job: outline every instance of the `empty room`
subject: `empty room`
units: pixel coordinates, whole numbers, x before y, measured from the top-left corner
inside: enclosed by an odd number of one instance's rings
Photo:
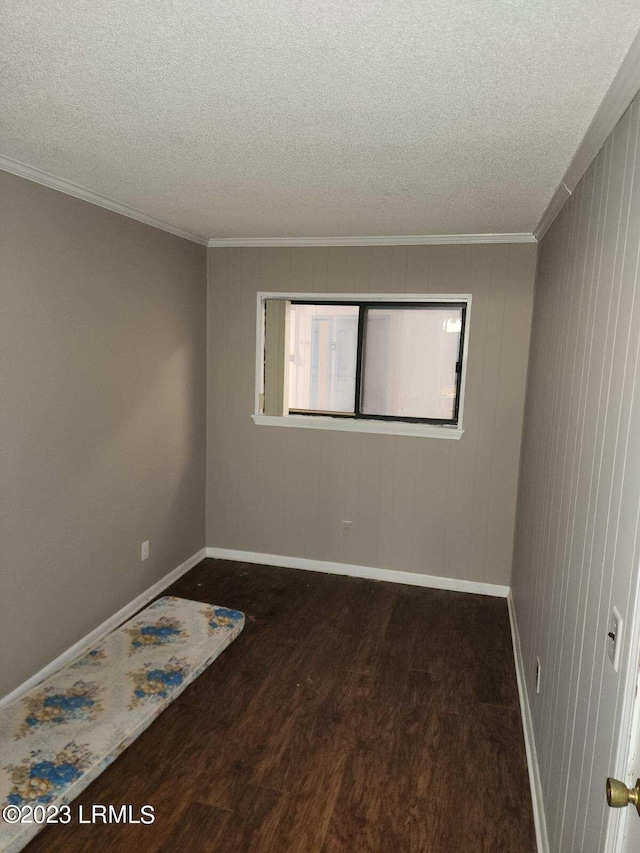
[[[637,0],[479,0],[467,4],[432,0],[141,0],[137,2],[2,0],[0,21],[0,852],[153,853],[635,853],[640,847],[640,9]]]

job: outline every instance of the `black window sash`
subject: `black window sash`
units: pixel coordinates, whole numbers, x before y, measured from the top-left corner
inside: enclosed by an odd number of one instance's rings
[[[359,308],[358,319],[354,411],[349,413],[325,412],[314,410],[288,409],[288,413],[308,416],[400,422],[419,423],[438,425],[456,426],[458,422],[462,379],[462,370],[466,324],[467,302],[442,302],[438,301],[420,302],[372,302],[347,300],[338,302],[306,300],[291,300],[292,305],[334,306],[355,306]],[[364,345],[366,333],[366,316],[368,309],[382,308],[391,309],[424,309],[448,307],[461,309],[461,327],[458,356],[456,364],[456,391],[453,418],[449,419],[412,417],[388,415],[363,414],[361,410],[362,388],[362,380],[365,367],[364,362]]]

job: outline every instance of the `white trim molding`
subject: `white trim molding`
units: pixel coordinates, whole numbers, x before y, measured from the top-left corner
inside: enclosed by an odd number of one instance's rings
[[[197,552],[142,593],[72,646],[11,692],[0,699],[0,707],[5,705],[19,698],[35,686],[100,641],[103,637],[117,628],[144,607],[154,598],[188,571],[204,559],[206,555],[206,548]]]
[[[640,34],[637,35],[591,123],[580,145],[549,203],[534,232],[536,238],[540,241],[601,149],[610,134],[637,94],[640,89]]]
[[[208,237],[187,230],[95,192],[73,182],[7,156],[0,155],[0,169],[26,179],[172,234],[210,248],[232,247],[365,246],[429,245],[495,243],[526,243],[537,242],[536,236],[530,232],[512,233],[364,236],[330,237],[238,237],[223,238]]]
[[[562,180],[557,188],[536,229],[538,240],[542,240],[551,225],[572,193],[568,189]]]
[[[57,177],[45,171],[5,156],[0,155],[0,170],[5,171],[26,179],[135,220],[147,225],[201,245],[206,246],[208,242],[206,237],[189,231],[96,193],[72,182]]]
[[[445,235],[363,236],[333,237],[263,237],[247,238],[243,237],[225,238],[209,238],[208,248],[241,247],[330,247],[359,246],[397,246],[494,243],[537,243],[536,235],[529,232],[518,233],[454,234]]]
[[[456,440],[460,439],[465,431],[461,428],[399,421],[390,421],[368,420],[364,418],[356,419],[298,415],[286,415],[278,416],[259,414],[253,414],[252,419],[255,424],[262,426],[297,428],[321,430],[354,432]]]
[[[209,558],[303,570],[403,584],[506,598],[510,587],[502,585],[395,570],[297,557],[276,555],[207,546],[205,555]]]
[[[507,601],[510,623],[516,674],[521,710],[528,770],[538,853],[549,853],[550,849],[549,845],[541,783],[531,711],[526,684],[525,674],[514,603],[511,591],[508,592]]]
[[[610,769],[613,777],[623,780],[632,788],[638,775],[635,771],[637,759],[635,752],[640,740],[640,567],[638,565],[632,582],[630,599],[632,603],[629,614],[629,624],[628,651],[621,673],[623,694],[619,737],[614,762]],[[631,809],[616,810],[611,816],[603,853],[618,853],[624,849],[624,843],[628,819],[635,819]]]

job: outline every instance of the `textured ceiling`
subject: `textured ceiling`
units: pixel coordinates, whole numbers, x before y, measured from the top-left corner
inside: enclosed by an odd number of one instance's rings
[[[4,0],[0,8],[0,153],[196,233],[217,237],[306,237],[517,232],[533,231],[640,27],[639,0],[201,0]]]

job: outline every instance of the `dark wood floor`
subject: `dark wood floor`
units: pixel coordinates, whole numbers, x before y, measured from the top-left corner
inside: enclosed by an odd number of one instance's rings
[[[506,602],[498,599],[284,569],[206,560],[178,581],[168,593],[243,610],[247,617],[244,632],[77,800],[86,810],[92,803],[154,805],[156,820],[152,826],[77,825],[49,827],[28,846],[29,851],[203,851],[269,853],[323,853],[373,851],[380,853],[530,853],[536,849]]]

